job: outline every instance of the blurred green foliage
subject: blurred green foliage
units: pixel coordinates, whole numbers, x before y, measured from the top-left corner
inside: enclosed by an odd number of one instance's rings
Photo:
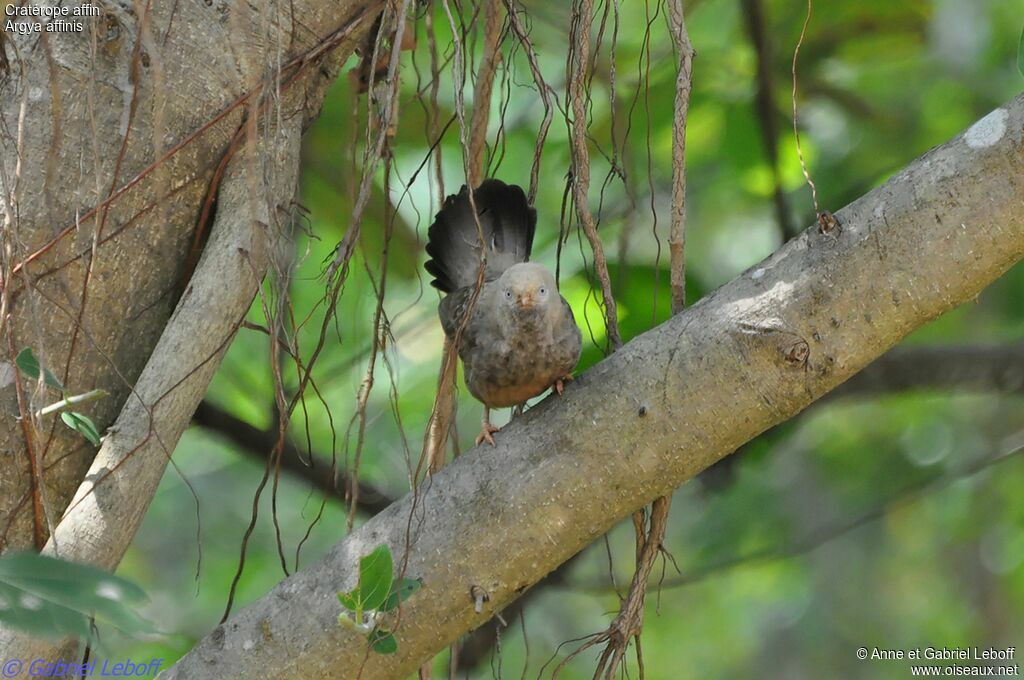
[[[0,555],[0,623],[25,633],[57,639],[71,635],[92,639],[92,622],[101,627],[112,626],[123,633],[134,634],[153,632],[152,626],[137,615],[133,609],[146,600],[145,594],[136,584],[97,568],[30,552],[19,552]],[[97,638],[93,638],[93,644],[103,642]]]
[[[643,648],[648,678],[904,678],[909,671],[903,662],[857,661],[856,647],[1011,646],[1024,640],[1024,465],[1019,455],[991,465],[979,464],[1024,444],[1022,399],[994,394],[915,393],[836,401],[809,410],[771,439],[752,444],[721,486],[686,485],[676,493],[667,543],[687,582],[650,596]],[[824,208],[835,211],[1023,89],[1016,63],[1024,0],[837,0],[817,4],[798,62],[800,139]],[[437,131],[455,114],[450,66],[443,68],[435,113],[430,98],[430,49],[422,13],[433,10],[440,61],[452,57],[447,22],[436,10],[418,9],[416,51],[405,54],[389,196],[380,171],[362,227],[360,245],[314,374],[318,388],[295,413],[292,435],[322,465],[352,466],[355,430],[349,426],[371,346],[386,210],[395,210],[385,301],[388,341],[375,370],[359,476],[397,497],[407,489],[435,392],[442,336],[434,311],[438,298],[422,276],[423,242],[441,193],[427,156]],[[814,209],[797,160],[792,130],[790,63],[807,7],[802,3],[764,0],[771,111],[756,107],[758,54],[749,38],[744,1],[691,0],[687,26],[697,54],[687,137],[687,291],[691,302],[754,264],[814,219]],[[613,56],[611,22],[596,56],[588,124],[593,139],[591,207],[598,212],[627,340],[668,317],[667,243],[674,66],[663,10],[657,3],[623,3]],[[205,429],[188,431],[120,573],[141,582],[154,599],[149,616],[170,634],[158,642],[124,641],[121,656],[175,658],[216,624],[222,612],[265,463]],[[304,358],[315,348],[324,314],[322,267],[349,226],[367,111],[342,77],[305,141],[301,202],[310,210],[295,250],[295,273],[289,289],[295,319],[312,319],[295,335]],[[525,640],[518,624],[501,631],[500,653],[475,667],[470,678],[538,671],[560,642],[603,629],[618,607],[601,543],[575,562],[565,587],[551,588],[526,609]],[[284,473],[274,491],[284,551],[276,549],[270,489],[263,493],[236,605],[258,598],[283,576],[281,562],[308,564],[345,535],[345,508]],[[561,283],[588,340],[580,371],[602,359],[606,336],[590,277],[588,247],[573,226],[560,250],[558,238],[569,151],[564,117],[557,110],[543,153],[534,259],[560,268]],[[506,40],[506,68],[499,72],[490,128],[491,174],[526,186],[542,110],[525,58]],[[980,297],[912,334],[907,343],[1024,343],[1024,269],[1017,266]],[[273,382],[266,335],[243,331],[229,349],[207,398],[258,428],[273,428]],[[530,2],[525,4],[542,71],[563,101],[568,3]],[[438,145],[445,193],[455,192],[464,180],[457,122]],[[622,525],[608,537],[618,585],[629,583],[632,549],[631,528]],[[481,408],[462,389],[458,425],[463,448],[474,434]],[[565,669],[562,678],[591,677],[594,658],[584,654]],[[778,129],[777,171],[766,152],[765,127]],[[294,367],[283,375],[288,390],[298,385]],[[266,323],[258,302],[250,320]],[[775,204],[777,176],[784,210]],[[616,100],[610,102],[614,61]]]

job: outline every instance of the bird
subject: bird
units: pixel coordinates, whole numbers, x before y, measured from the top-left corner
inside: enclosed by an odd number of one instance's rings
[[[521,187],[492,178],[486,179],[474,190],[471,204],[468,186],[447,197],[428,231],[426,271],[433,277],[431,284],[445,294],[438,305],[438,314],[446,337],[453,342],[463,363],[465,382],[471,394],[484,405],[480,433],[475,442],[495,445],[493,434],[501,429],[490,424],[490,409],[521,405],[551,388],[560,396],[579,359],[583,337],[567,301],[559,293],[555,277],[545,265],[529,261],[538,217]],[[470,316],[458,334],[477,285],[483,256],[486,260],[482,286]]]

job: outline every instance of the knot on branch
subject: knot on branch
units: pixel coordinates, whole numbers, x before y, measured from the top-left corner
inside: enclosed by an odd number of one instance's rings
[[[817,213],[817,220],[818,230],[822,235],[837,236],[841,233],[841,225],[834,214],[827,210],[824,210]]]
[[[808,343],[801,337],[790,338],[786,339],[781,345],[781,350],[786,363],[795,366],[806,366],[810,353],[810,349]]]

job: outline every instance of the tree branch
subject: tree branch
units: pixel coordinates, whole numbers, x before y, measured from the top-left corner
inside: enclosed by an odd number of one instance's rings
[[[845,383],[818,401],[815,405],[841,397],[863,397],[924,389],[950,391],[1024,393],[1024,346],[966,345],[934,347],[895,347]],[[503,625],[496,618],[480,626],[459,642],[457,656],[459,670],[473,669],[486,660],[495,645],[499,625],[512,626],[528,602],[534,601],[551,586],[564,587],[571,560],[560,566],[501,612]],[[276,433],[259,429],[204,399],[193,417],[193,424],[224,437],[245,453],[264,464],[276,441]],[[307,465],[301,461],[311,456],[287,441],[280,466],[282,470],[328,497],[344,502],[344,490],[349,482],[343,474],[332,474],[322,455],[312,454],[318,465]],[[394,500],[373,486],[360,481],[359,509],[372,516],[384,510]],[[710,473],[724,474],[718,467],[742,458],[746,445],[700,474],[705,481]],[[587,589],[604,592],[606,585],[582,584]],[[747,443],[763,440],[774,428]],[[726,480],[716,479],[712,484],[720,487]],[[710,568],[700,572],[701,577],[714,571]],[[672,584],[682,579],[674,578]]]
[[[226,438],[244,452],[265,463],[277,443],[278,435],[277,431],[266,431],[255,427],[204,399],[196,410],[191,422]],[[301,451],[292,441],[286,440],[281,454],[280,469],[307,483],[309,487],[329,497],[344,501],[346,497],[346,490],[351,481],[343,471],[335,470],[325,463],[325,458],[314,454]],[[395,500],[369,483],[359,481],[358,508],[371,515],[379,513]],[[305,463],[306,458],[313,460],[309,465]]]
[[[851,396],[865,396],[913,390],[951,390],[975,392],[996,392],[1024,394],[1024,343],[1012,345],[909,346],[895,348],[880,357],[832,393],[829,398]]]
[[[323,560],[292,576],[206,637],[166,674],[168,678],[337,677],[340,668],[366,679],[400,677],[497,611],[632,511],[667,493],[759,433],[796,414],[858,371],[917,327],[975,296],[1024,255],[1024,160],[1019,152],[1024,126],[1023,95],[950,142],[924,155],[882,186],[837,213],[841,228],[826,235],[811,228],[756,266],[664,324],[640,336],[580,377],[562,397],[547,399],[504,428],[495,447],[477,447],[341,541]],[[397,654],[382,656],[368,652],[366,638],[336,624],[339,607],[334,593],[354,586],[358,560],[382,542],[407,560],[406,576],[422,578],[424,586],[401,609]],[[475,612],[471,589],[483,589],[490,597],[482,612]]]
[[[459,670],[473,669],[483,662],[491,652],[497,639],[497,625],[511,625],[521,615],[526,604],[551,585],[565,585],[570,560],[501,612],[502,624],[496,618],[480,626],[466,636],[458,645],[457,657]],[[193,424],[225,438],[251,457],[265,464],[277,440],[277,433],[261,430],[204,399],[199,406],[193,418]],[[344,474],[332,473],[331,469],[323,464],[324,457],[302,452],[290,441],[286,440],[281,459],[281,470],[304,482],[327,497],[345,502],[345,490],[350,481]],[[358,509],[372,516],[382,511],[395,500],[366,482],[360,482]],[[303,460],[310,457],[320,462],[315,465],[306,465]]]

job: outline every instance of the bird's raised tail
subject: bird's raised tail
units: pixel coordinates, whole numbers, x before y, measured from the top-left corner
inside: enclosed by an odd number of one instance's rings
[[[529,205],[522,189],[516,185],[510,185],[496,179],[486,179],[474,192],[474,201],[487,254],[486,280],[497,278],[507,267],[529,260],[536,224],[536,210]],[[447,293],[475,284],[481,257],[481,238],[472,211],[467,187],[463,186],[458,194],[448,196],[428,231],[427,253],[432,258],[424,266],[433,277],[431,285]]]

